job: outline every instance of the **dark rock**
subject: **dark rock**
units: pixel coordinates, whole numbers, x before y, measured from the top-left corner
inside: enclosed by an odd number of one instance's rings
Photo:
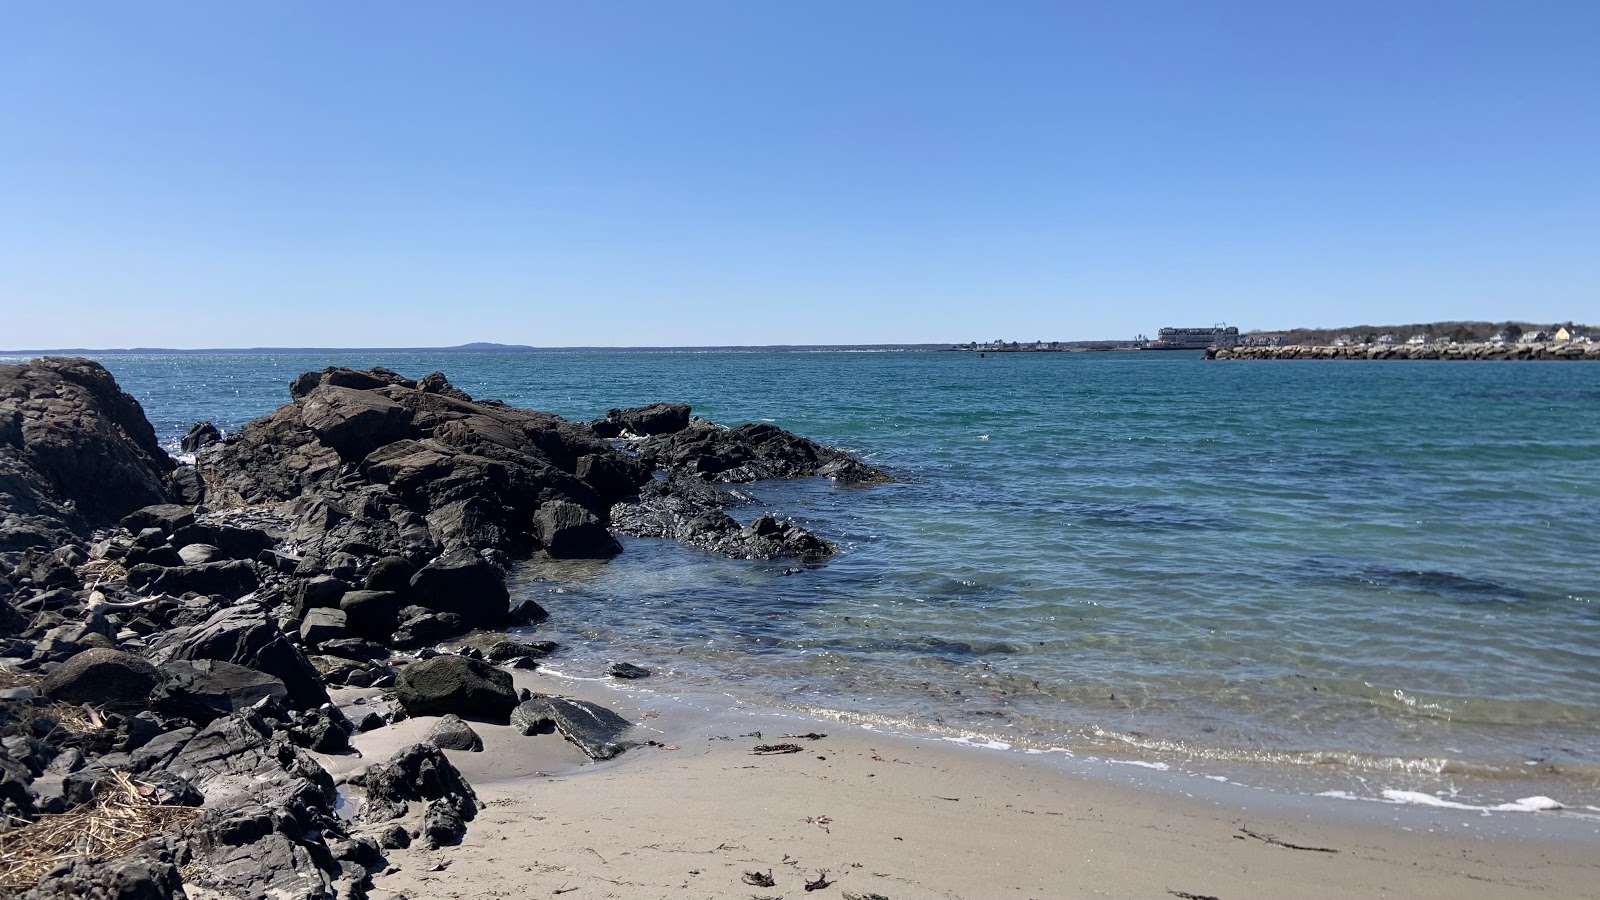
[[[670,537],[684,544],[735,558],[762,559],[796,556],[807,559],[822,559],[832,554],[833,547],[803,528],[770,515],[759,517],[749,528],[743,527],[724,511],[724,506],[739,499],[719,489],[690,478],[677,476],[668,480],[652,482],[642,489],[637,502],[620,504],[613,509],[611,516],[614,527],[621,532],[648,537]]]
[[[87,526],[110,523],[134,510],[167,500],[165,476],[175,465],[162,449],[138,402],[121,390],[102,365],[85,359],[46,357],[21,365],[0,365],[0,490],[10,496],[5,506],[19,517],[15,528],[0,536],[0,549],[19,548],[42,536],[48,540],[75,531],[87,537]],[[58,540],[42,546],[60,546]]]
[[[447,802],[440,800],[429,801],[425,809],[423,829],[424,849],[435,849],[442,846],[459,844],[466,834],[466,825],[460,812]]]
[[[197,523],[179,529],[172,533],[172,542],[178,546],[194,543],[205,544],[217,547],[224,559],[250,560],[258,558],[260,554],[273,548],[278,540],[270,533],[261,529],[219,524]]]
[[[555,723],[550,706],[543,698],[531,698],[524,698],[513,710],[509,718],[510,725],[522,735],[529,736],[536,734],[547,734],[555,732]]]
[[[642,679],[652,675],[651,670],[626,662],[618,662],[611,665],[607,671],[609,675],[623,679]]]
[[[401,610],[401,625],[389,639],[389,644],[397,650],[414,650],[424,648],[469,630],[455,613],[435,613],[420,607],[407,607]]]
[[[446,655],[409,664],[401,670],[396,682],[396,697],[411,716],[455,714],[474,718],[503,719],[518,704],[510,675],[484,662],[454,655]]]
[[[536,625],[545,621],[549,618],[549,613],[539,604],[532,600],[525,600],[511,611],[507,624],[513,626],[529,626]]]
[[[328,698],[320,677],[298,647],[269,622],[265,614],[248,606],[235,606],[222,609],[191,630],[163,635],[157,654],[165,659],[211,659],[234,663],[256,669],[281,679],[287,689],[290,704],[296,708],[313,708],[327,702]]]
[[[589,454],[579,458],[575,471],[576,476],[592,488],[603,503],[609,506],[636,494],[639,487],[651,481],[652,475],[649,467],[635,458],[616,454]]]
[[[220,717],[249,710],[264,701],[287,702],[288,691],[281,679],[255,669],[229,662],[209,659],[189,660],[178,659],[167,663],[163,668],[167,680],[154,694],[151,700],[152,708],[168,715],[180,716],[201,723],[208,723]]]
[[[82,858],[73,860],[51,872],[34,888],[22,894],[19,900],[152,900],[184,900],[183,880],[173,860],[137,855],[129,858],[105,861]]]
[[[601,436],[614,437],[625,432],[640,436],[672,434],[689,427],[691,408],[685,403],[655,403],[647,406],[609,410],[604,421],[616,431]],[[611,428],[599,427],[596,432],[609,431]]]
[[[106,649],[91,649],[82,651],[52,671],[40,686],[43,693],[52,699],[72,703],[89,703],[119,707],[142,707],[149,701],[151,693],[163,679],[160,671],[148,661],[128,653]]]
[[[526,734],[531,733],[528,729],[547,719],[554,724],[555,729],[592,759],[598,760],[611,759],[631,746],[621,739],[633,725],[614,712],[590,702],[551,697],[535,697],[518,705],[513,713],[513,724]]]
[[[131,570],[140,566],[156,566],[164,568],[180,567],[187,565],[178,551],[171,546],[164,543],[152,546],[136,545],[128,550],[122,561],[123,565]],[[140,579],[156,577],[146,570],[141,570]],[[144,534],[159,533],[156,529],[149,529]]]
[[[221,441],[222,437],[220,430],[211,422],[207,421],[193,423],[180,441],[180,449],[187,453],[192,453],[208,445]]]
[[[342,599],[352,588],[351,583],[326,575],[318,575],[313,577],[296,579],[290,582],[286,592],[287,597],[296,618],[302,619],[309,610],[319,608],[340,607]]]
[[[149,564],[136,565],[129,570],[126,581],[130,590],[147,596],[164,593],[176,596],[191,593],[237,598],[254,591],[259,585],[259,579],[255,570],[249,563],[240,561],[227,561],[188,566],[165,567]]]
[[[338,708],[331,706],[309,711],[296,716],[288,731],[291,740],[297,745],[316,752],[325,754],[342,752],[349,749],[349,738],[355,728]]]
[[[735,483],[749,482],[769,478],[790,478],[817,475],[826,467],[831,478],[861,482],[889,480],[882,472],[864,464],[847,452],[820,444],[767,423],[743,424],[730,429],[723,429],[711,423],[698,420],[689,427],[674,433],[651,438],[639,445],[639,456],[647,465],[708,480]],[[831,464],[853,462],[853,466]]]
[[[495,663],[504,663],[523,657],[544,657],[555,650],[557,646],[549,642],[540,642],[532,644],[511,640],[499,635],[487,634],[473,637],[464,642],[464,647],[478,651],[483,658]]]
[[[305,396],[301,409],[301,421],[315,433],[322,443],[331,448],[347,461],[359,461],[377,448],[409,436],[410,430],[410,415],[404,407],[377,393],[325,384]]]
[[[426,740],[443,749],[463,751],[483,751],[483,743],[481,737],[465,722],[454,714],[447,714],[432,727],[426,736]]]
[[[361,716],[355,723],[355,731],[363,733],[383,727],[387,724],[383,717],[377,713],[372,711],[368,711]]]
[[[552,557],[563,558],[603,558],[620,553],[621,547],[595,515],[577,504],[560,500],[556,500],[541,505],[534,519],[534,535]]]
[[[366,577],[364,588],[369,591],[381,591],[404,592],[409,590],[412,577],[416,574],[417,567],[404,557],[394,556],[385,556],[374,562]]]
[[[183,527],[192,524],[195,519],[193,508],[189,506],[173,504],[157,504],[144,507],[126,515],[121,520],[122,526],[135,535],[147,529],[158,529],[162,535],[169,535]]]
[[[343,609],[317,608],[307,611],[299,630],[302,642],[309,646],[315,647],[326,641],[343,637],[346,632],[346,614]]]
[[[472,402],[471,396],[451,384],[442,372],[435,371],[418,380],[417,389],[425,393],[436,394],[467,402]]]
[[[181,465],[167,474],[166,482],[167,493],[174,501],[187,505],[199,504],[205,500],[205,487],[203,478],[197,469],[191,465]]]
[[[353,635],[376,641],[386,640],[399,626],[398,616],[404,602],[400,594],[389,591],[364,590],[347,592],[337,603],[346,618],[346,628]]]
[[[429,563],[416,573],[411,582],[412,593],[423,606],[437,611],[456,613],[468,628],[495,626],[505,621],[509,610],[509,597],[502,574],[496,567],[469,550],[462,549],[445,554]]]
[[[378,839],[382,849],[404,849],[409,847],[411,843],[411,836],[404,826],[397,824],[392,824],[380,830]]]
[[[410,801],[441,800],[457,810],[465,820],[472,820],[477,810],[477,798],[471,787],[439,748],[431,744],[419,743],[400,750],[386,762],[368,769],[366,779],[367,802],[362,815],[366,822],[382,822],[405,816]]]
[[[322,642],[319,649],[323,654],[356,661],[380,661],[388,658],[391,650],[381,644],[361,638],[345,637]]]

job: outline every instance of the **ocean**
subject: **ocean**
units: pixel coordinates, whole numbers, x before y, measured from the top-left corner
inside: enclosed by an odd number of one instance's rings
[[[590,420],[611,408],[674,399],[723,424],[763,420],[857,452],[898,479],[892,484],[850,489],[819,480],[750,485],[740,519],[776,509],[839,545],[838,555],[820,565],[726,560],[656,539],[625,538],[622,556],[607,562],[523,562],[511,585],[552,612],[540,635],[566,645],[549,666],[572,675],[599,675],[612,659],[649,666],[655,691],[704,692],[1018,748],[1110,757],[1304,793],[1491,806],[1540,793],[1575,809],[1600,807],[1600,366],[1579,363],[1209,362],[1192,353],[691,352],[547,352],[519,353],[387,353],[102,356],[102,361],[138,400],[169,447],[199,418],[228,430],[285,402],[291,377],[327,365],[386,366],[414,378],[437,369],[471,394]]]

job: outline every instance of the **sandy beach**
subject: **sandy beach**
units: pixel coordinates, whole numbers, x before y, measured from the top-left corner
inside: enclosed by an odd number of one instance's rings
[[[474,722],[487,750],[448,753],[476,789],[483,807],[460,846],[391,852],[389,873],[375,878],[375,896],[512,898],[817,897],[953,898],[1178,897],[1231,899],[1288,897],[1584,897],[1600,882],[1600,860],[1580,827],[1565,836],[1477,836],[1485,817],[1460,810],[1409,810],[1393,824],[1351,815],[1311,814],[1265,797],[1204,797],[1064,773],[1047,759],[810,720],[788,712],[745,710],[730,715],[643,693],[519,672],[518,686],[594,699],[640,722],[633,736],[643,743],[610,763],[591,764],[557,735],[522,737],[508,727]],[[435,720],[425,716],[361,736],[355,742],[370,762],[423,735]],[[756,746],[788,743],[802,751],[772,755],[752,753]],[[330,762],[347,770],[363,761],[345,757]]]

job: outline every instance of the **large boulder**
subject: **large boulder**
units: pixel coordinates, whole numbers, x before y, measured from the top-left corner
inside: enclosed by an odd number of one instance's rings
[[[477,752],[483,750],[482,738],[464,721],[453,713],[440,718],[428,732],[426,739],[442,749]]]
[[[612,556],[622,551],[620,546],[596,516],[577,504],[560,500],[542,504],[534,518],[534,534],[550,555],[557,558],[602,558]]]
[[[142,595],[169,594],[176,596],[188,593],[193,593],[237,599],[255,590],[259,585],[259,577],[254,567],[248,562],[230,560],[192,565],[165,566],[153,563],[138,563],[127,572],[126,581],[129,589]]]
[[[606,418],[591,425],[602,437],[616,437],[626,433],[641,436],[671,434],[689,427],[691,406],[681,403],[658,403],[640,407],[608,410]]]
[[[383,822],[406,815],[410,801],[445,801],[465,819],[473,818],[477,810],[477,798],[470,785],[439,748],[431,744],[419,743],[402,749],[384,763],[371,767],[364,778],[368,799],[361,815],[366,822]]]
[[[460,549],[443,555],[424,566],[411,580],[411,592],[422,606],[441,612],[458,614],[467,628],[490,627],[504,623],[509,612],[509,596],[503,576],[499,569],[470,550]]]
[[[255,669],[220,660],[175,660],[162,667],[167,680],[153,694],[150,706],[165,714],[189,719],[204,724],[220,717],[248,710],[265,700],[275,703],[287,703],[288,691],[282,680]]]
[[[143,707],[148,701],[153,690],[163,679],[162,673],[151,663],[132,654],[110,649],[89,649],[76,654],[49,674],[41,685],[43,694],[52,699],[76,704],[89,703],[119,707]]]
[[[0,493],[11,495],[7,505],[13,512],[60,522],[86,536],[86,527],[113,522],[135,509],[167,501],[166,475],[177,466],[161,447],[137,400],[121,390],[105,367],[86,359],[46,357],[21,365],[0,365]]]
[[[410,434],[410,416],[404,407],[375,392],[326,384],[311,392],[303,401],[301,416],[303,423],[315,433],[322,443],[331,448],[347,461],[359,461],[377,448],[406,437]]]
[[[379,642],[386,640],[398,627],[398,613],[405,603],[400,595],[392,591],[372,590],[346,592],[339,601],[338,606],[345,616],[345,628],[351,635]]]
[[[401,669],[396,682],[396,697],[410,716],[441,716],[453,713],[462,717],[503,721],[518,703],[510,674],[482,661],[456,655],[443,655],[412,663]]]
[[[234,663],[277,677],[286,687],[290,705],[302,709],[315,707],[328,702],[327,690],[316,670],[298,647],[293,643],[260,611],[248,605],[223,608],[192,629],[178,629],[163,635],[153,659],[159,663],[171,659],[203,660],[208,659]]]
[[[525,734],[539,733],[552,726],[593,760],[604,760],[617,756],[631,746],[624,738],[633,725],[615,712],[590,702],[556,697],[538,696],[522,702],[514,709],[510,718],[511,724]]]

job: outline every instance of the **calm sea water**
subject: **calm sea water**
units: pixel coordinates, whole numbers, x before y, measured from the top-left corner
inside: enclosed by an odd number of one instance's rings
[[[720,423],[763,420],[857,451],[900,478],[895,484],[853,490],[815,481],[753,485],[748,517],[770,508],[792,515],[841,546],[829,563],[785,576],[784,565],[724,560],[657,540],[631,539],[614,562],[523,565],[513,583],[553,612],[545,634],[569,646],[554,665],[581,675],[621,658],[658,668],[657,690],[720,690],[755,702],[839,710],[1030,747],[1122,754],[1200,771],[1265,773],[1296,790],[1419,790],[1482,803],[1542,792],[1578,808],[1600,802],[1600,365],[1576,363],[1207,362],[1191,354],[732,353],[545,353],[517,354],[105,357],[169,442],[201,417],[229,429],[284,402],[293,375],[329,364],[384,365],[414,377],[439,368],[468,392],[588,420],[612,406],[681,399]]]

